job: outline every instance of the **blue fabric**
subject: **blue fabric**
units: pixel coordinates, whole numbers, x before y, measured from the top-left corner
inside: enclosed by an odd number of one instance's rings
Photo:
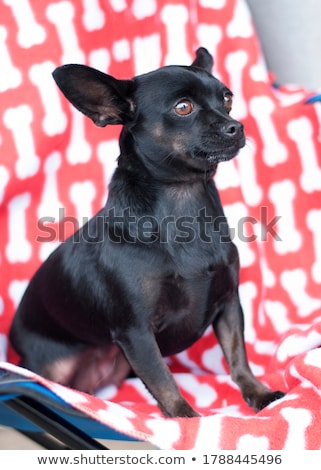
[[[7,380],[3,382],[0,379],[0,425],[9,427],[23,431],[28,431],[33,432],[42,431],[38,427],[31,423],[25,418],[9,408],[5,404],[7,400],[24,395],[31,397],[40,403],[45,405],[64,419],[94,438],[133,441],[138,441],[110,428],[105,425],[94,420],[89,417],[83,416],[75,410],[67,403],[51,391],[47,389],[39,383],[21,378],[21,381],[14,378],[11,383]],[[22,393],[11,393],[11,387],[18,388]],[[0,377],[2,375],[0,370]]]
[[[321,94],[317,94],[307,99],[306,103],[310,104],[313,103],[321,101]]]

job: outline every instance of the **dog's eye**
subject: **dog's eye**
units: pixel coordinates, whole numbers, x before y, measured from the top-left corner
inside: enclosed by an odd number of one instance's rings
[[[232,108],[233,101],[233,97],[232,97],[231,93],[225,93],[224,98],[224,105],[227,111],[230,112]]]
[[[175,105],[174,109],[177,114],[181,116],[185,116],[188,115],[192,112],[193,108],[193,104],[188,100],[183,100],[181,101]]]

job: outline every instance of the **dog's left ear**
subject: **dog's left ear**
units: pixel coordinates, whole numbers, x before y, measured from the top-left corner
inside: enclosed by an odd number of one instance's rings
[[[80,111],[87,116],[92,119],[97,126],[103,127],[109,124],[124,124],[133,118],[135,107],[131,98],[134,85],[131,80],[119,80],[109,75],[87,66],[70,64],[59,67],[53,72],[53,77],[60,89],[68,100]]]
[[[202,47],[201,47],[197,49],[196,53],[196,57],[192,64],[191,65],[205,70],[210,73],[212,72],[213,65],[214,63],[213,58],[209,53],[206,48]]]

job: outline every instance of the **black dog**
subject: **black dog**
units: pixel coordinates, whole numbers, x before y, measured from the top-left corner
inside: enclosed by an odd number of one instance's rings
[[[75,107],[93,120],[96,125],[123,124],[118,165],[109,187],[109,196],[105,207],[78,232],[59,247],[40,268],[32,279],[15,316],[10,335],[13,346],[21,356],[21,365],[60,383],[91,393],[101,386],[112,383],[120,384],[132,369],[155,398],[166,416],[194,417],[198,415],[181,395],[162,357],[183,351],[200,338],[208,326],[212,325],[228,362],[233,380],[238,384],[244,398],[256,411],[282,396],[283,392],[273,392],[261,384],[249,370],[243,339],[243,315],[238,296],[239,262],[237,250],[231,241],[218,194],[212,178],[219,162],[231,159],[246,144],[242,124],[229,116],[232,104],[232,92],[211,74],[212,58],[204,48],[199,48],[192,66],[168,66],[129,80],[119,80],[86,66],[68,65],[56,69],[53,75],[62,92]]]

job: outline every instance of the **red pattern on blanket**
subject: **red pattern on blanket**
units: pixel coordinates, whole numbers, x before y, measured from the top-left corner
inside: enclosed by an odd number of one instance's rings
[[[152,442],[161,448],[191,449],[321,449],[320,411],[321,407],[321,295],[321,176],[320,109],[318,104],[306,105],[307,91],[292,87],[273,88],[265,66],[249,13],[243,0],[156,1],[128,0],[58,1],[4,0],[0,6],[1,19],[0,30],[0,205],[0,359],[14,362],[16,358],[7,343],[7,333],[14,310],[30,277],[53,248],[76,228],[75,217],[81,223],[99,209],[106,197],[106,187],[116,163],[118,128],[99,129],[70,107],[59,93],[50,73],[56,66],[71,62],[85,63],[123,79],[171,63],[189,64],[198,45],[206,46],[215,58],[215,74],[235,92],[234,117],[243,121],[249,143],[235,160],[220,165],[216,180],[241,258],[241,277],[240,292],[245,314],[245,335],[250,363],[255,373],[273,388],[286,390],[287,396],[255,415],[243,401],[237,388],[232,384],[220,349],[210,330],[190,349],[168,360],[182,392],[203,417],[192,419],[164,419],[138,379],[129,380],[118,390],[111,387],[100,392],[100,398],[88,396],[37,378],[76,407],[123,433]]]

